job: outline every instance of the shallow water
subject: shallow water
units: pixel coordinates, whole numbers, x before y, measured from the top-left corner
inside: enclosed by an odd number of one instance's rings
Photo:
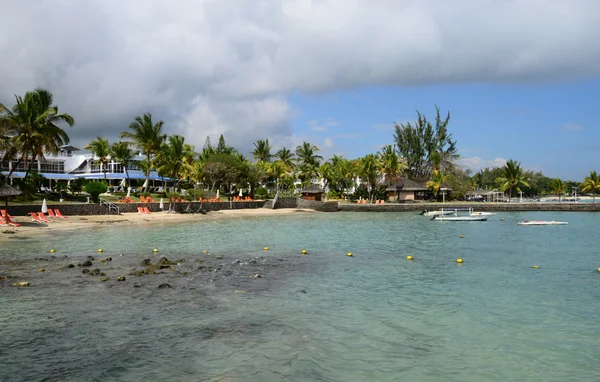
[[[10,240],[0,248],[0,274],[12,274],[33,282],[30,288],[10,288],[15,279],[0,280],[0,380],[13,381],[51,380],[289,381],[587,381],[600,380],[600,329],[596,323],[600,312],[600,280],[597,231],[600,213],[501,213],[486,222],[432,222],[413,213],[370,213],[294,214],[290,216],[245,218],[181,224],[106,227],[61,233],[29,240]],[[113,276],[125,269],[130,270],[143,258],[159,259],[159,255],[186,261],[164,275],[127,276],[127,282],[116,282]],[[112,278],[106,283],[82,274],[79,268],[57,272],[64,263],[83,261],[88,254],[98,257],[97,248],[105,251],[100,257],[112,256],[114,262],[100,265]],[[568,220],[569,226],[519,227],[515,224],[521,219]],[[197,258],[229,264],[214,274],[199,274],[195,267]],[[34,258],[47,257],[49,247],[69,258],[45,262]],[[165,280],[173,285],[173,289],[156,289]],[[41,266],[48,268],[46,273],[34,273]],[[247,261],[258,258],[256,269]],[[261,272],[263,279],[250,277]]]

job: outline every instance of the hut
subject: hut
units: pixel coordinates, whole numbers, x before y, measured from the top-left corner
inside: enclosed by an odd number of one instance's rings
[[[390,201],[395,201],[401,203],[406,202],[423,201],[429,198],[430,192],[424,185],[408,179],[401,179],[399,182],[386,188],[387,199]]]
[[[11,196],[15,196],[23,194],[20,190],[13,187],[7,184],[3,184],[5,185],[0,186],[0,198],[5,198],[5,207],[9,206],[8,205],[8,198]]]
[[[300,191],[301,195],[301,198],[306,200],[321,201],[322,199],[322,195],[324,192],[324,190],[318,186],[314,185],[312,185]]]

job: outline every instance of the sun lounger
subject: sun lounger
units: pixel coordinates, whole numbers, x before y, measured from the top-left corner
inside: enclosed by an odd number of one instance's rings
[[[142,208],[144,212],[142,213],[147,214],[151,214],[151,213],[147,207],[144,207]]]
[[[29,215],[30,215],[32,219],[32,221],[40,222],[40,223],[44,221],[40,219],[36,212],[30,212],[26,214]]]
[[[54,213],[57,218],[63,218],[63,219],[67,217],[63,215],[62,214],[58,209],[53,209]]]
[[[8,225],[12,226],[17,227],[21,226],[21,224],[13,222],[8,214],[4,217],[0,218],[0,221],[1,225]]]
[[[50,222],[49,218],[48,220],[47,217],[43,214],[45,213],[39,212],[37,214],[41,221],[46,222]]]
[[[56,215],[55,215],[53,210],[52,209],[48,209],[48,215],[51,217],[56,217]]]
[[[141,214],[145,214],[145,213],[142,207],[137,207],[138,213]]]

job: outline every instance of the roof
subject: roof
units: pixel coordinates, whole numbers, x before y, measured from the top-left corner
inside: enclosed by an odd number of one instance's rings
[[[18,189],[6,184],[0,186],[0,197],[4,197],[20,195],[23,193]]]
[[[71,145],[64,145],[59,148],[63,151],[80,151],[80,149]]]
[[[386,191],[423,191],[428,190],[428,188],[421,184],[417,182],[407,179],[402,179],[394,185],[392,185],[386,188]]]
[[[324,191],[323,189],[316,185],[312,185],[302,190],[299,192],[307,194],[316,193],[323,193]]]

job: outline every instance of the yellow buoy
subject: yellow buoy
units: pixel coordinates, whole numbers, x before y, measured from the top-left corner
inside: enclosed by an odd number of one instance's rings
[[[208,250],[204,250],[203,253],[208,253]]]
[[[347,254],[348,257],[352,257],[354,255],[350,252],[348,253]]]
[[[460,235],[460,238],[464,238],[464,236],[462,235]]]
[[[409,256],[406,257],[408,261],[409,260],[413,260],[413,257],[409,255]]]
[[[540,267],[538,265],[534,265],[533,267],[534,269],[538,269]]]
[[[267,251],[270,249],[268,247],[264,247],[264,250]]]
[[[101,249],[98,249],[99,254],[100,253],[103,252],[103,249],[99,248]]]
[[[463,263],[463,260],[460,258],[455,261],[458,263]]]
[[[596,269],[599,271],[597,272],[600,272],[600,268]]]
[[[499,219],[502,221],[504,221],[504,218]]]
[[[158,252],[158,249],[153,249],[153,252]]]
[[[49,249],[51,250],[48,252],[53,253],[56,251],[54,249]]]
[[[307,252],[306,250],[302,250],[301,252],[304,256]]]

